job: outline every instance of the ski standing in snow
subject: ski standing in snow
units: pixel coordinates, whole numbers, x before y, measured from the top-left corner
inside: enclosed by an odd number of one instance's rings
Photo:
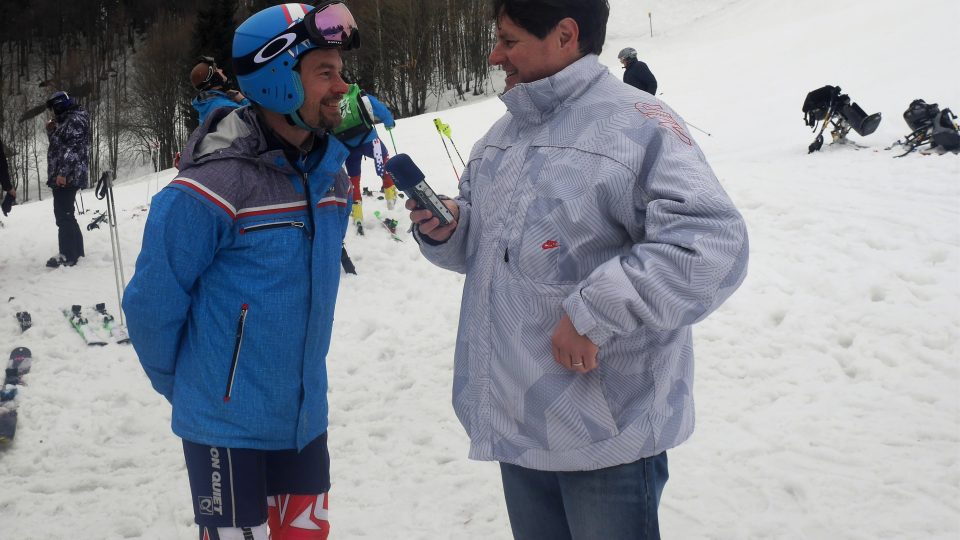
[[[19,395],[19,388],[23,383],[23,377],[30,371],[32,364],[32,352],[27,347],[17,347],[11,352],[6,366],[3,385],[0,389],[0,449],[13,443],[15,437],[18,419]]]

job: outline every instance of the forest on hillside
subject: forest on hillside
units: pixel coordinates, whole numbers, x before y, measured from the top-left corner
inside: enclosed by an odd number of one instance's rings
[[[57,90],[67,91],[90,113],[92,134],[90,178],[95,181],[102,170],[117,170],[122,163],[152,163],[159,169],[172,167],[173,158],[197,123],[190,101],[196,93],[187,78],[199,55],[212,56],[232,78],[230,60],[233,29],[251,14],[277,2],[258,0],[211,0],[201,3],[185,0],[26,0],[0,3],[0,136],[20,202],[44,196],[47,145],[43,126],[50,116],[43,102]],[[488,85],[487,56],[494,40],[489,0],[345,0],[360,28],[362,49],[345,55],[345,77],[378,97],[399,117],[424,113],[431,97],[450,94],[460,97],[483,94]]]

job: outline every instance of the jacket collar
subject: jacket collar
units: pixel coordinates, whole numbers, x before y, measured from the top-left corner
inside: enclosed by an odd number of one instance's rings
[[[68,116],[72,116],[78,113],[81,109],[80,105],[74,104],[64,110],[54,115],[57,123],[63,123]]]
[[[557,110],[570,101],[582,95],[595,80],[607,71],[606,67],[600,64],[598,56],[594,54],[588,54],[552,76],[532,82],[519,84],[500,96],[514,118],[529,123],[538,124],[549,120]]]
[[[264,167],[277,170],[285,174],[297,173],[281,149],[269,144],[259,118],[252,106],[237,108],[218,108],[211,112],[209,121],[197,128],[191,136],[186,145],[181,164],[181,170],[196,165],[222,159],[239,159],[256,162]]]

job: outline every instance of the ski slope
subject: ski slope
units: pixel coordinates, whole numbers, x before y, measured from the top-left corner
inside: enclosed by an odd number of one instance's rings
[[[715,314],[696,327],[698,427],[691,440],[669,453],[671,474],[661,505],[662,534],[670,539],[957,539],[960,528],[960,155],[895,158],[883,148],[909,131],[900,114],[915,97],[960,111],[960,75],[935,52],[956,50],[949,22],[960,16],[960,3],[944,0],[915,4],[892,0],[785,3],[754,0],[615,0],[603,60],[619,76],[616,52],[633,45],[658,77],[662,98],[700,130],[691,130],[749,224],[752,250],[750,273],[742,288]],[[108,229],[86,231],[85,226],[104,205],[88,191],[82,217],[87,255],[75,268],[46,269],[43,262],[57,251],[50,199],[16,207],[0,229],[0,357],[18,345],[32,348],[35,362],[20,395],[20,421],[16,442],[0,455],[0,539],[195,539],[190,497],[179,441],[169,430],[170,406],[152,390],[129,346],[86,347],[59,313],[62,308],[104,302],[117,311]],[[463,278],[424,262],[411,238],[396,244],[371,216],[375,209],[410,225],[405,213],[366,199],[366,237],[348,233],[346,245],[360,274],[343,277],[330,356],[332,473],[331,512],[333,539],[510,539],[497,465],[466,460],[468,442],[450,407],[452,360]],[[458,183],[432,122],[437,115],[450,126],[462,157],[505,108],[493,97],[445,111],[401,120],[394,132],[399,152],[409,152],[438,191],[453,194]],[[869,148],[830,146],[811,156],[805,152],[814,135],[803,124],[800,107],[807,92],[826,84],[837,84],[869,113],[882,112],[884,119],[874,135],[851,138]],[[174,175],[173,171],[121,179],[116,191],[124,270],[128,280],[133,271],[150,197]],[[33,315],[34,327],[21,336],[14,314],[25,309]],[[363,186],[378,189],[370,160],[365,160]]]

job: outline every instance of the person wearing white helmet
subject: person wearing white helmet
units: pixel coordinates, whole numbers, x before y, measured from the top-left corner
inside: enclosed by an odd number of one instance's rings
[[[251,16],[236,29],[233,45],[234,66],[241,92],[253,103],[248,107],[215,109],[187,141],[177,178],[153,198],[135,273],[126,290],[123,303],[131,339],[152,386],[172,404],[172,430],[182,439],[196,522],[202,539],[313,540],[328,538],[329,455],[326,356],[329,349],[339,280],[341,247],[348,224],[351,183],[342,169],[349,150],[329,133],[341,122],[340,101],[349,88],[342,78],[342,51],[359,47],[359,33],[353,17],[343,2],[329,1],[316,6],[290,3],[269,7]]]
[[[633,47],[628,47],[623,49],[618,53],[618,57],[624,69],[623,80],[626,83],[652,95],[656,95],[657,87],[657,81],[652,73],[646,63],[638,60],[637,56],[637,52]]]

